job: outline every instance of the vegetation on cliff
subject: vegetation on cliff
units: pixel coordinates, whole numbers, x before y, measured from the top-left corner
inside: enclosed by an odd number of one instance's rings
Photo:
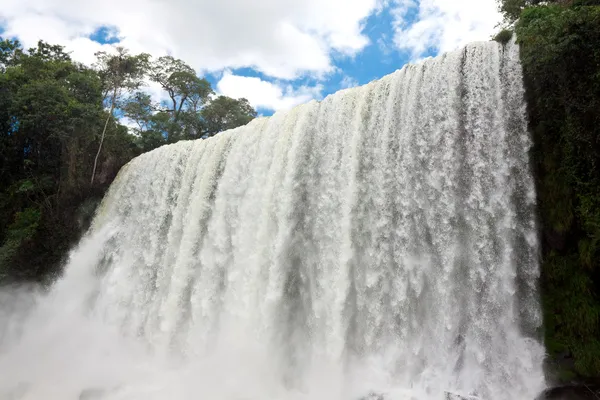
[[[535,145],[533,153],[543,245],[542,264],[542,289],[546,346],[549,354],[550,372],[557,373],[556,380],[600,377],[600,30],[600,0],[557,1],[542,5],[520,0],[503,0],[501,7],[509,24],[518,17],[514,26],[521,49],[521,53],[528,99],[530,123]]]
[[[257,114],[246,100],[215,97],[209,83],[183,62],[168,56],[153,60],[146,54],[132,55],[119,47],[115,54],[97,53],[97,63],[91,67],[74,62],[62,47],[40,42],[36,48],[24,50],[18,42],[0,38],[0,283],[23,280],[46,281],[55,276],[68,250],[80,236],[98,201],[122,165],[141,153],[178,140],[212,136],[220,131],[247,123]],[[169,102],[157,104],[142,89],[148,80],[159,83],[168,95]],[[123,115],[136,127],[129,129],[121,123]]]

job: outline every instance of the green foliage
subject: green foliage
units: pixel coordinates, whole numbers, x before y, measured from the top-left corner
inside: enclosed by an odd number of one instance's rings
[[[4,40],[0,38],[0,72],[5,72],[6,68],[12,65],[14,61],[17,52],[20,48],[20,43],[17,41],[13,41],[6,39]]]
[[[46,61],[71,62],[70,56],[64,51],[64,47],[59,45],[52,45],[40,40],[38,43],[37,47],[31,48],[28,51],[29,56],[37,60]]]
[[[519,19],[523,10],[532,8],[543,5],[558,5],[563,7],[582,6],[600,5],[600,0],[497,0],[499,10],[502,14],[504,18],[504,23],[511,24]]]
[[[32,207],[16,213],[14,222],[8,227],[6,237],[4,242],[0,248],[0,279],[5,278],[11,271],[11,266],[10,262],[20,247],[24,242],[32,240],[36,232],[41,219],[41,213],[40,209]]]
[[[84,205],[96,204],[123,165],[140,153],[182,139],[202,138],[249,122],[256,114],[246,101],[221,97],[211,101],[212,89],[207,81],[197,76],[191,67],[173,57],[162,57],[153,62],[147,54],[131,55],[126,49],[117,47],[113,53],[99,52],[92,68],[73,62],[63,47],[40,41],[35,48],[23,50],[19,42],[0,39],[0,284],[15,280],[47,280],[56,275],[67,252],[89,222],[91,215],[87,211],[84,219],[80,217]],[[171,99],[173,107],[153,103],[149,95],[140,90],[149,79],[159,82]],[[121,125],[116,115],[124,115],[137,125],[132,130]]]
[[[494,36],[493,40],[505,45],[512,39],[514,33],[512,30],[508,29],[504,29]]]
[[[533,154],[536,170],[540,216],[543,223],[543,244],[542,285],[547,347],[562,380],[570,376],[595,377],[600,375],[600,95],[600,7],[581,4],[598,4],[598,1],[576,1],[573,5],[559,4],[526,8],[521,13],[516,28],[521,54],[528,96],[530,121],[535,143]],[[560,357],[571,359],[572,365],[566,365]]]
[[[148,70],[149,54],[142,54],[135,56],[130,56],[127,50],[122,47],[116,47],[117,54],[108,54],[104,52],[95,53],[99,61],[95,64],[98,69],[98,74],[101,79],[104,96],[104,100],[109,102],[110,106],[110,110],[105,122],[100,138],[99,144],[94,161],[91,177],[91,184],[94,184],[95,177],[98,159],[100,155],[106,134],[107,128],[110,121],[113,117],[113,113],[123,92],[127,93],[137,89],[142,85],[144,76]]]
[[[133,56],[123,47],[116,47],[116,54],[110,54],[106,52],[96,52],[97,60],[94,67],[102,83],[102,88],[105,99],[112,103],[117,101],[121,91],[130,92],[138,89],[142,84],[149,67],[149,62],[150,56],[145,53]]]
[[[246,124],[256,116],[256,113],[247,100],[243,98],[239,99],[234,99],[224,96],[220,96],[207,105],[201,112],[201,116],[205,123],[205,134],[211,136],[223,130],[231,129]]]
[[[103,109],[100,79],[94,71],[73,62],[62,47],[39,42],[37,47],[24,51],[17,42],[0,41],[3,52],[0,79],[0,215],[0,280],[41,278],[54,270],[71,241],[75,240],[79,230],[73,228],[72,209],[80,199],[90,194],[92,190],[84,184],[84,175],[89,173],[92,150],[96,144],[96,135],[106,114]],[[131,158],[136,153],[130,153],[115,161],[115,169]],[[115,135],[111,133],[110,145],[114,146]]]
[[[138,138],[138,143],[142,151],[148,151],[167,143],[172,143],[182,139],[193,139],[210,137],[219,132],[246,124],[256,116],[256,112],[250,105],[246,99],[234,99],[224,96],[212,98],[214,93],[208,81],[195,75],[193,69],[182,61],[169,56],[164,56],[151,63],[149,75],[151,80],[161,85],[169,97],[169,101],[162,104],[154,104],[149,96],[141,92],[136,92],[124,101],[121,108],[126,116],[136,124],[134,131]]]
[[[199,111],[208,101],[213,92],[209,82],[197,76],[192,68],[181,60],[168,56],[158,58],[152,65],[149,74],[151,80],[159,84],[167,93],[171,102],[167,109],[163,109],[162,113],[168,114],[169,118],[165,120],[166,114],[159,114],[155,120],[155,127],[153,131],[161,131],[167,143],[175,142],[181,139],[199,137]],[[152,131],[152,136],[157,136]]]
[[[528,5],[526,0],[502,0],[500,3],[500,10],[507,21],[511,21],[517,20],[522,10]]]
[[[170,111],[174,120],[176,121],[184,108],[192,108],[196,111],[205,103],[213,92],[209,82],[202,78],[198,77],[193,69],[181,60],[168,56],[164,56],[155,61],[152,65],[150,72],[150,77],[152,81],[160,84],[162,88],[166,91],[172,103]]]

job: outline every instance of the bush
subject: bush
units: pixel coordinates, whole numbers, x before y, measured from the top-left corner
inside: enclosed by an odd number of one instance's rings
[[[502,44],[505,45],[512,39],[514,32],[511,30],[507,29],[503,29],[497,34],[493,37],[493,40]]]
[[[543,227],[543,247],[542,286],[547,348],[553,365],[560,364],[559,359],[571,359],[571,371],[582,377],[600,377],[600,68],[600,7],[586,5],[600,2],[580,0],[571,7],[556,5],[527,8],[522,13],[516,27],[518,41],[521,45],[521,55],[528,98],[530,125],[534,138],[533,159],[536,171],[539,211]]]

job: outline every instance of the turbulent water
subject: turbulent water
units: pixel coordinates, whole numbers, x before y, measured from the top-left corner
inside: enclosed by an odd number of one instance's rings
[[[19,290],[3,294],[3,333],[0,354],[0,395],[26,399],[105,399],[310,400],[354,400],[373,392],[394,399],[442,400],[446,390],[487,400],[533,399],[544,386],[542,363],[544,350],[537,338],[541,322],[536,283],[539,276],[534,187],[528,159],[531,143],[526,129],[525,106],[518,46],[487,42],[408,66],[380,80],[312,102],[205,140],[182,142],[144,154],[124,167],[101,205],[92,228],[72,255],[64,276],[48,294],[34,296]]]

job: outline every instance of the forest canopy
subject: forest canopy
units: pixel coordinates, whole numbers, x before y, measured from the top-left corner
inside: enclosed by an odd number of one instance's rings
[[[210,84],[183,61],[169,56],[153,59],[147,54],[132,54],[118,46],[113,53],[99,52],[93,65],[87,66],[74,61],[63,47],[40,41],[36,48],[24,49],[18,41],[0,38],[0,283],[23,280],[49,280],[56,274],[70,246],[78,239],[97,203],[122,166],[135,156],[163,145],[185,139],[207,138],[225,130],[246,124],[257,115],[247,100],[216,96]],[[156,83],[165,91],[168,101],[156,102],[143,88],[150,82]]]

